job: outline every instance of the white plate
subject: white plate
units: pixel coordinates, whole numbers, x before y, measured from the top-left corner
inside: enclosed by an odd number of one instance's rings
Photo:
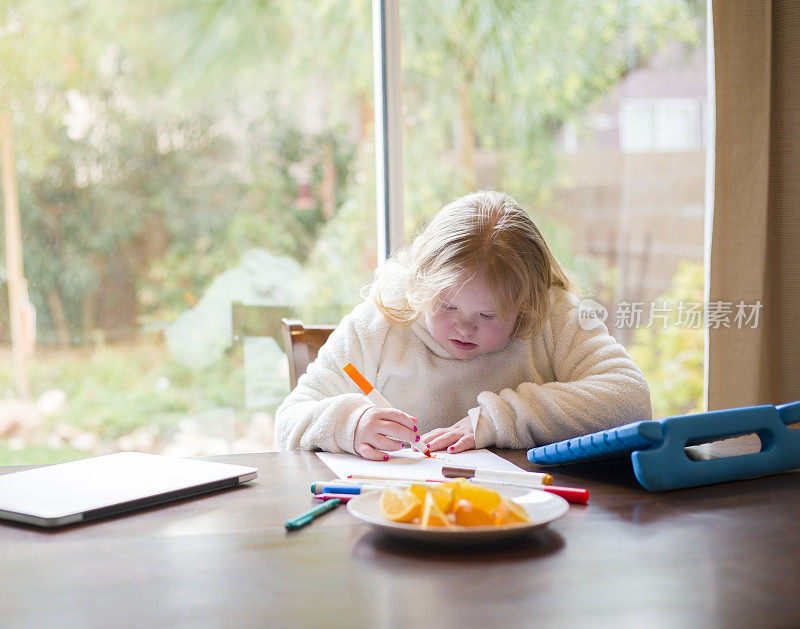
[[[568,511],[569,505],[563,498],[540,490],[530,490],[504,487],[497,490],[500,494],[513,500],[524,507],[531,521],[527,523],[512,524],[500,526],[452,527],[432,527],[424,529],[418,524],[393,522],[384,518],[380,513],[379,504],[381,491],[373,491],[362,494],[350,500],[346,505],[350,513],[376,530],[395,537],[427,542],[451,544],[471,543],[484,541],[493,542],[524,536],[563,516]]]

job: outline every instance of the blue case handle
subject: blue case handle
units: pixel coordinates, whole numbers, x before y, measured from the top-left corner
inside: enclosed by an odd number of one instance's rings
[[[800,431],[786,427],[800,420],[800,401],[777,406],[767,405],[715,411],[699,414],[662,419],[663,441],[657,447],[633,452],[631,456],[634,472],[639,481],[646,489],[658,491],[697,486],[778,473],[800,467]],[[760,452],[703,461],[692,461],[687,457],[684,447],[690,442],[733,437],[756,432],[762,443]]]
[[[788,426],[798,422],[800,422],[800,401],[797,401],[775,406],[783,422]]]

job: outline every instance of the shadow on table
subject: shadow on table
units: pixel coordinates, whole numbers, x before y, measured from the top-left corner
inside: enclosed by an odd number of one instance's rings
[[[183,516],[206,513],[208,501],[215,496],[255,490],[249,482],[229,487],[225,487],[189,496],[172,496],[165,498],[157,496],[138,500],[143,504],[136,506],[117,505],[95,510],[90,513],[89,519],[50,528],[24,522],[5,520],[0,521],[0,532],[4,526],[29,531],[35,534],[55,537],[59,536],[96,534],[110,523],[118,521],[130,526],[130,530],[137,530],[143,527],[152,526],[154,519],[160,517],[159,512],[164,512],[163,518],[171,517],[169,508],[179,505],[184,505]],[[118,536],[120,528],[109,529],[109,534]]]
[[[751,508],[755,512],[765,508],[765,495],[769,495],[771,501],[782,503],[794,500],[797,495],[799,473],[792,472],[769,476],[719,483],[703,486],[649,494],[655,498],[630,506],[624,519],[640,524],[654,524],[663,522],[669,519],[682,518],[696,513],[700,510],[704,516],[723,515],[731,511]]]
[[[643,490],[634,474],[630,458],[625,456],[611,459],[603,459],[584,462],[579,462],[566,465],[542,466],[532,466],[536,471],[550,473],[555,479],[554,485],[579,486],[591,488],[591,485],[599,482],[604,484],[613,485],[621,489],[628,489]]]
[[[376,562],[384,563],[387,558],[398,557],[427,561],[474,564],[484,562],[488,563],[528,561],[554,554],[563,548],[565,543],[563,537],[558,533],[548,528],[517,539],[446,546],[433,542],[395,538],[376,531],[369,531],[360,536],[355,542],[352,548],[352,556],[356,559],[367,563]]]
[[[572,486],[584,486],[590,489],[590,498],[587,515],[600,515],[596,510],[601,509],[602,517],[610,517],[642,525],[663,524],[672,520],[679,520],[700,510],[706,516],[724,514],[730,510],[739,509],[749,504],[755,509],[763,507],[765,494],[780,501],[793,499],[797,492],[797,483],[800,475],[798,471],[687,488],[658,492],[649,491],[640,485],[636,479],[629,459],[613,459],[544,468],[556,478],[556,483]],[[602,491],[591,493],[596,484],[603,484]],[[702,456],[692,456],[693,460],[709,460]]]

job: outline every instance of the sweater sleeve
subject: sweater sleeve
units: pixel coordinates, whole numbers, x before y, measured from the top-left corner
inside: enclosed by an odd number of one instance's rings
[[[355,453],[353,441],[356,425],[364,411],[371,405],[344,373],[342,367],[351,361],[373,383],[377,372],[377,357],[389,325],[370,304],[364,303],[344,318],[321,348],[316,360],[309,365],[306,372],[299,379],[297,385],[275,412],[275,434],[278,448],[282,450],[300,449]]]
[[[515,389],[504,389],[498,393],[484,392],[478,396],[479,416],[476,422],[476,447],[482,447],[492,440],[498,447],[527,448],[602,430],[637,420],[650,419],[652,414],[649,389],[643,374],[623,346],[610,336],[604,324],[588,331],[579,326],[578,299],[559,289],[543,333],[544,347],[556,381],[539,384],[524,382]]]

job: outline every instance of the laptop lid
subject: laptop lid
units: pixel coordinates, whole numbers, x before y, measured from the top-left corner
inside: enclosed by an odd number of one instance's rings
[[[108,516],[234,486],[255,479],[257,475],[256,468],[213,462],[134,452],[123,452],[46,466],[0,475],[0,519],[9,520],[51,528]]]

